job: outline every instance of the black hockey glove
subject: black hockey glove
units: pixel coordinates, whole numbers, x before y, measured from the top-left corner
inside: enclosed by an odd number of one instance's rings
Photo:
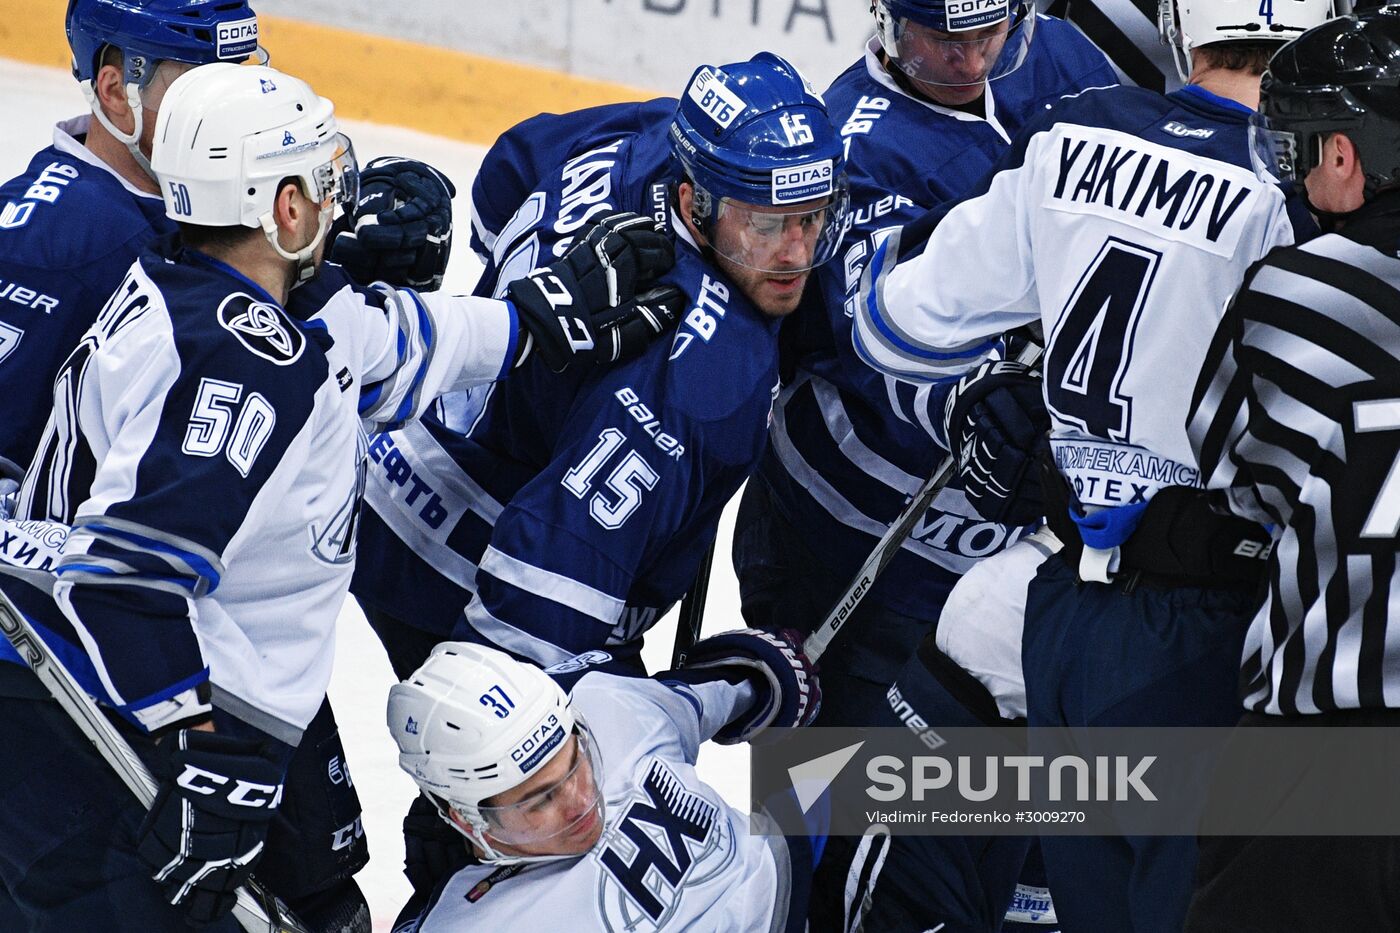
[[[429,896],[443,878],[453,875],[468,862],[468,849],[464,836],[444,820],[437,809],[426,796],[420,794],[413,802],[403,822],[405,846],[405,858],[404,873],[417,895]]]
[[[1013,360],[984,363],[960,379],[945,401],[944,428],[965,493],[978,513],[987,520],[1010,525],[1030,524],[1043,517],[1044,501],[1036,457],[1046,442],[1050,424],[1042,393],[1041,380],[1024,365]]]
[[[574,362],[614,362],[640,352],[652,338],[672,328],[683,311],[684,297],[674,290],[663,294],[645,291],[674,264],[674,247],[660,226],[650,218],[627,212],[604,215],[581,235],[560,260],[508,285],[507,294],[530,337],[519,358],[523,360],[529,352],[538,352],[550,369],[559,373]]]
[[[658,680],[677,680],[691,684],[720,679],[733,683],[748,681],[757,693],[753,706],[723,728],[714,738],[721,744],[733,744],[751,740],[768,727],[786,728],[810,725],[820,711],[821,693],[815,666],[802,652],[802,636],[790,629],[774,631],[744,629],[723,633],[700,640],[688,651],[682,669],[657,675]]]
[[[236,889],[246,881],[261,856],[271,819],[282,798],[283,767],[265,744],[185,728],[160,741],[160,750],[166,753],[159,792],[138,833],[138,854],[153,869],[153,878],[163,886],[169,902],[182,908],[189,922],[198,925],[211,923],[230,911],[236,900]]]
[[[353,213],[333,239],[329,259],[343,266],[356,281],[365,285],[377,281],[429,291],[439,288],[449,259],[453,230],[451,200],[457,191],[449,179],[425,163],[398,157],[381,157],[373,160],[361,171],[359,199]]]

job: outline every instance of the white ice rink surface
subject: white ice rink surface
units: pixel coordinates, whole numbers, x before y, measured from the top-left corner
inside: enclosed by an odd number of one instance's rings
[[[403,850],[399,823],[416,790],[411,780],[397,768],[394,745],[384,724],[384,702],[393,678],[387,659],[356,605],[348,600],[340,616],[335,671],[330,691],[355,784],[364,807],[364,825],[370,841],[371,863],[357,876],[372,908],[376,931],[387,931],[411,889],[401,873]],[[0,139],[0,180],[21,173],[34,153],[50,144],[54,122],[85,112],[85,102],[68,72],[0,60],[0,116],[6,131]],[[468,245],[468,193],[485,148],[400,129],[347,121],[345,125],[362,163],[378,155],[404,155],[427,161],[447,173],[457,186],[456,243],[446,283],[447,290],[470,291],[480,269]],[[728,555],[735,503],[731,503],[722,522],[706,612],[708,632],[740,627],[737,584]],[[709,744],[702,750],[699,774],[733,804],[748,807],[748,747],[727,748]],[[675,624],[674,611],[649,634],[644,657],[650,670],[660,670],[668,664]]]

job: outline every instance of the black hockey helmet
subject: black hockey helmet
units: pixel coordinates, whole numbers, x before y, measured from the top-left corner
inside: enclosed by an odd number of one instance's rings
[[[1400,5],[1392,5],[1364,19],[1343,16],[1313,28],[1277,51],[1261,81],[1260,113],[1272,138],[1277,175],[1300,181],[1320,162],[1322,145],[1329,133],[1343,132],[1357,148],[1366,180],[1366,196],[1400,181]]]

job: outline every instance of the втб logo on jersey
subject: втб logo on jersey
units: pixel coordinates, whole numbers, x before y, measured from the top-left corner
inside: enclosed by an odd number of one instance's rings
[[[685,788],[663,761],[654,759],[640,784],[640,793],[630,802],[618,823],[610,830],[596,857],[606,871],[601,875],[599,903],[607,930],[634,931],[667,927],[680,904],[684,888],[699,886],[719,876],[735,857],[733,839],[718,816],[718,807]]]
[[[257,300],[244,293],[236,293],[226,298],[219,308],[217,316],[220,324],[231,333],[251,352],[280,366],[290,365],[300,357],[305,343],[304,335],[280,308]]]

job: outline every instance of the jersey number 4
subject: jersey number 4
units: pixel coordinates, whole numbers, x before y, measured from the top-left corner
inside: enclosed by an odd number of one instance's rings
[[[1131,362],[1133,336],[1162,256],[1159,252],[1115,238],[1109,238],[1081,277],[1051,335],[1044,370],[1048,403],[1062,421],[1077,425],[1091,436],[1122,442],[1131,441],[1131,399],[1121,393],[1121,384]]]
[[[589,503],[589,514],[603,527],[611,530],[621,527],[641,503],[643,490],[653,489],[659,480],[659,474],[636,450],[629,450],[603,483],[616,496],[615,501],[611,501],[601,492],[594,492]],[[623,432],[616,428],[608,428],[600,433],[598,442],[579,464],[567,472],[560,483],[576,497],[582,500],[588,495],[595,477],[623,443],[625,439]]]

